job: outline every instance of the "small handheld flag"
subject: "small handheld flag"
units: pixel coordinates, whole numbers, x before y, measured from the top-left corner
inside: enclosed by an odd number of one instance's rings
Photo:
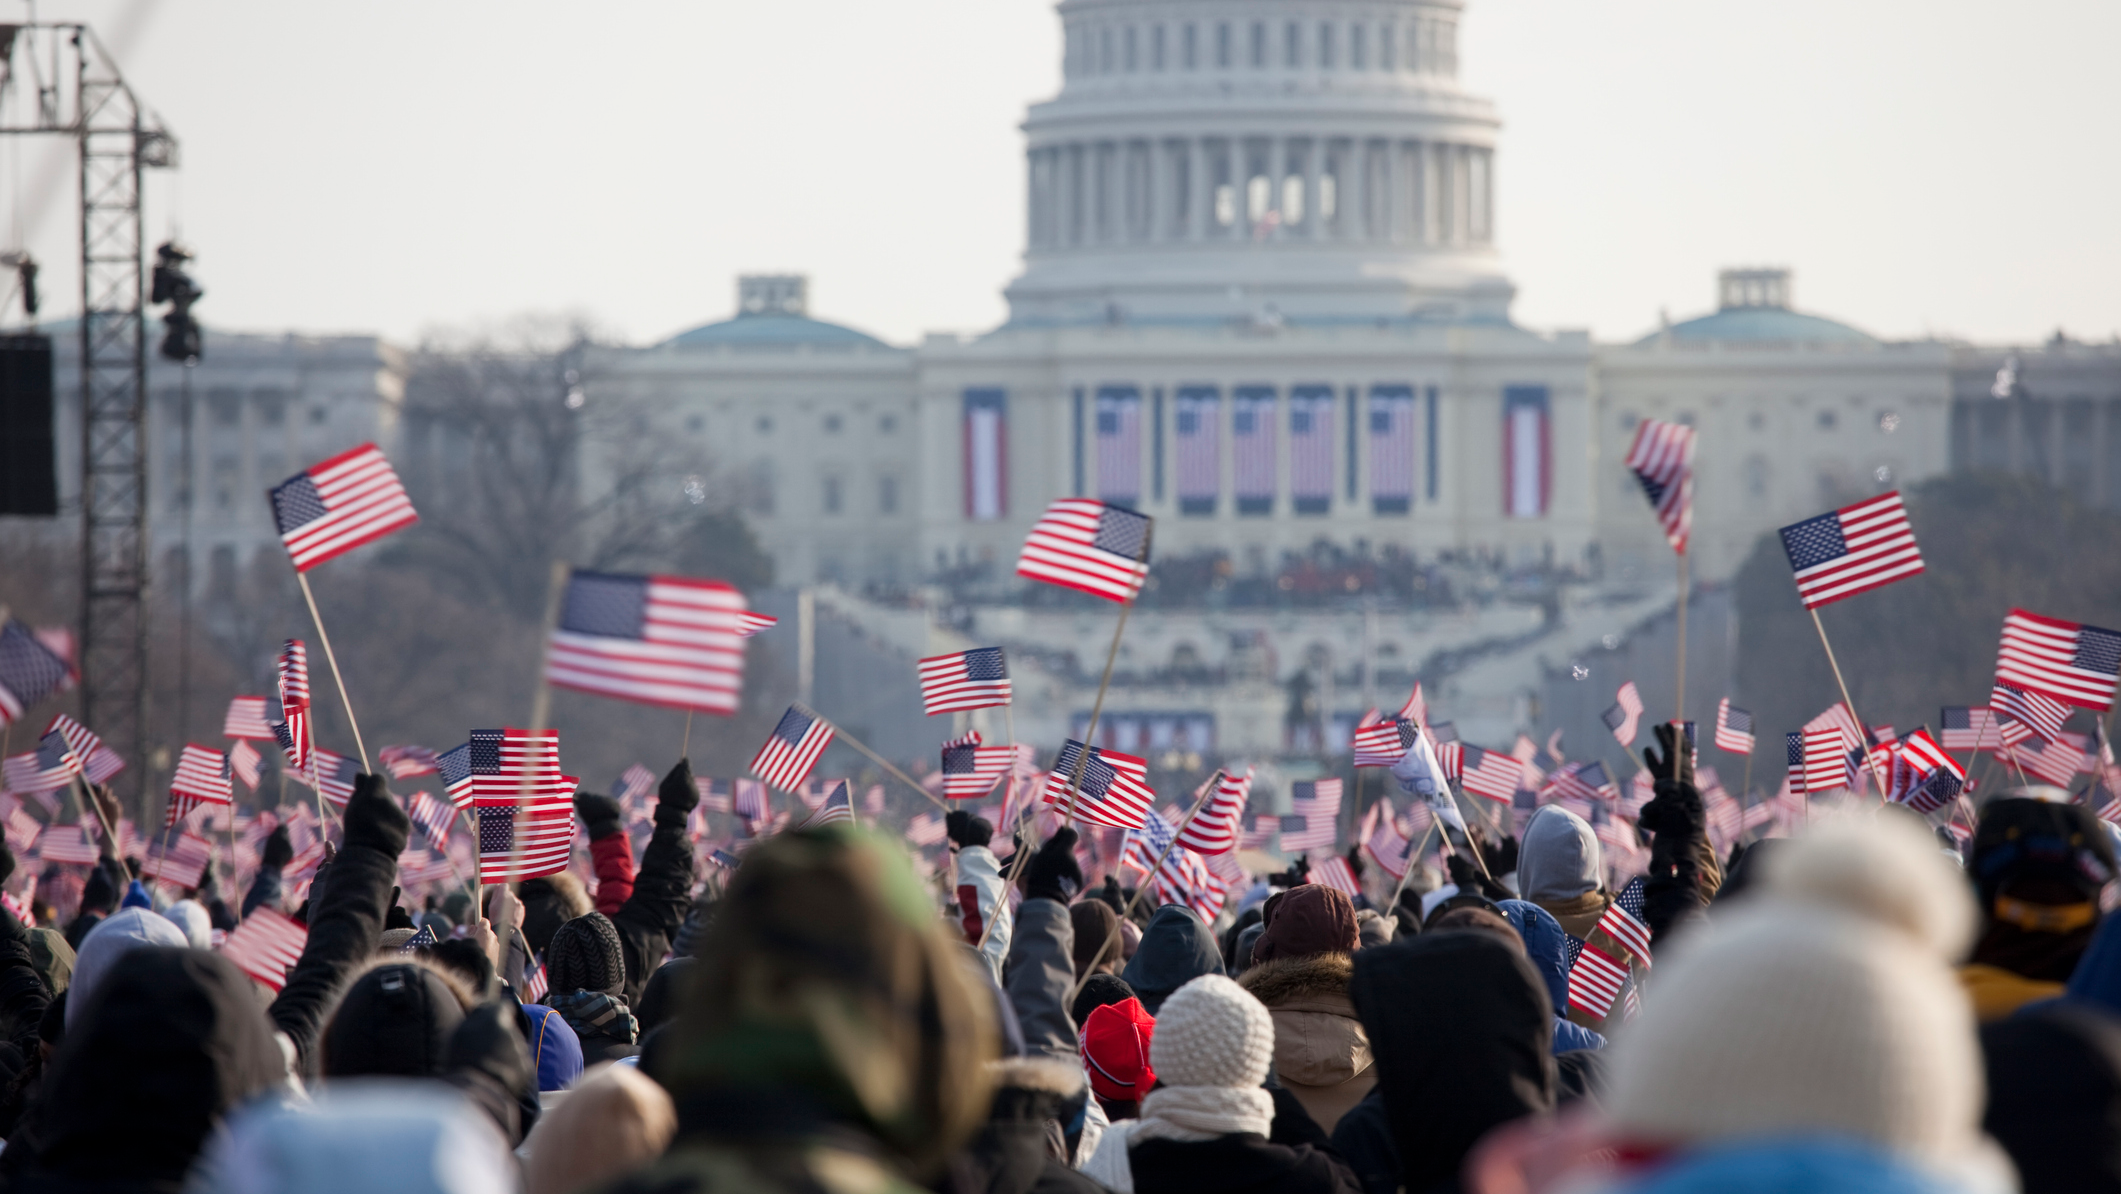
[[[1785,527],[1779,532],[1796,579],[1800,599],[1807,609],[1814,609],[1923,572],[1925,565],[1898,492],[1891,492]]]
[[[232,802],[233,795],[230,760],[225,753],[197,744],[187,744],[181,751],[169,789],[172,796],[188,797],[199,802],[225,804]]]
[[[1603,721],[1619,743],[1624,747],[1631,747],[1638,734],[1639,720],[1646,709],[1634,681],[1627,681],[1618,690],[1616,702],[1601,715]]]
[[[824,801],[796,828],[801,829],[813,829],[835,824],[852,824],[856,822],[848,780],[838,780]]]
[[[1075,816],[1082,821],[1131,829],[1141,829],[1156,796],[1147,783],[1147,764],[1145,759],[1099,748],[1090,748],[1085,760],[1083,742],[1071,739],[1066,741],[1049,773],[1043,795],[1044,803],[1067,807],[1071,781],[1080,761],[1082,774],[1075,806]]]
[[[822,754],[833,738],[835,730],[831,723],[792,704],[750,763],[751,772],[771,787],[790,792],[798,790],[813,772]]]
[[[298,572],[305,572],[333,558],[415,523],[418,518],[394,469],[374,443],[368,443],[321,462],[269,490],[276,527]]]
[[[1749,711],[1732,705],[1726,696],[1719,704],[1715,735],[1715,743],[1719,749],[1733,753],[1749,755],[1753,752],[1755,744],[1752,715]]]
[[[266,698],[262,696],[239,696],[232,699],[224,721],[224,737],[244,740],[273,741],[275,736],[266,715]]]
[[[1011,684],[1002,648],[990,646],[919,660],[918,671],[926,714],[930,715],[1008,705],[1011,700]]]
[[[987,796],[1004,775],[1008,773],[1018,752],[1011,746],[984,746],[977,731],[972,731],[963,738],[944,743],[941,753],[941,773],[943,777],[943,795],[948,799],[977,799]]]
[[[8,725],[22,717],[28,708],[70,684],[74,673],[67,661],[52,650],[25,624],[13,618],[0,623],[0,725]]]
[[[1017,574],[1027,579],[1059,585],[1117,602],[1132,601],[1148,576],[1147,562],[1153,519],[1131,510],[1092,499],[1071,498],[1054,501],[1034,526],[1025,543],[1017,565]]]
[[[2071,705],[2105,712],[2112,707],[2121,673],[2121,633],[2014,609],[2006,616],[1996,670],[1996,679]]]
[[[737,710],[742,682],[744,597],[734,588],[718,581],[671,576],[608,573],[576,569],[570,576],[550,644],[545,678],[556,686],[652,705],[727,715]]]
[[[246,974],[276,991],[284,986],[288,972],[299,960],[306,946],[307,930],[303,924],[261,905],[252,911],[226,938],[219,952]]]
[[[1221,854],[1237,848],[1240,821],[1249,797],[1253,774],[1250,766],[1238,770],[1226,769],[1216,775],[1214,792],[1202,808],[1183,829],[1177,839],[1180,845],[1201,854]]]
[[[1626,465],[1635,474],[1671,547],[1679,554],[1685,554],[1690,534],[1693,479],[1691,468],[1696,436],[1692,427],[1658,420],[1644,420],[1639,426],[1626,458]]]

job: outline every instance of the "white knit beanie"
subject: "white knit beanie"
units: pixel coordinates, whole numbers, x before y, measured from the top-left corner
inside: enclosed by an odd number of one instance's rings
[[[1151,1048],[1151,1063],[1160,1083],[1171,1086],[1197,1087],[1257,1088],[1264,1082],[1273,1058],[1274,1030],[1271,1015],[1257,999],[1233,981],[1217,974],[1193,979],[1166,999],[1159,1012]]]
[[[1653,974],[1640,1019],[1615,1042],[1606,1109],[1620,1135],[1648,1143],[1683,1145],[1813,1132],[1854,1136],[1912,1157],[1945,1161],[1979,1152],[1983,1081],[1974,1017],[1946,959],[1962,949],[1972,920],[1969,895],[1916,826],[1870,817],[1826,826],[1786,846],[1762,890],[1681,940]]]

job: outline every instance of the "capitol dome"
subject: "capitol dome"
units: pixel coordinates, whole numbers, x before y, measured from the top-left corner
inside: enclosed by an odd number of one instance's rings
[[[1031,106],[1027,116],[1027,246],[1024,271],[1007,290],[1014,327],[1111,323],[1213,324],[1266,315],[1291,324],[1413,319],[1446,322],[1503,322],[1512,293],[1494,249],[1494,144],[1499,122],[1492,103],[1462,91],[1457,78],[1460,0],[1378,0],[1330,6],[1291,0],[1063,0],[1064,82],[1057,97]]]
[[[872,348],[887,349],[891,346],[859,330],[809,317],[807,306],[807,278],[799,275],[752,275],[739,278],[738,314],[733,318],[689,329],[660,343],[657,348],[684,350],[712,349],[721,347],[766,349],[809,347],[823,350]]]
[[[1672,325],[1639,339],[1634,346],[1648,348],[1668,342],[1680,344],[1825,344],[1876,345],[1876,338],[1848,324],[1790,309],[1790,271],[1783,269],[1730,269],[1718,273],[1719,309],[1713,313]]]

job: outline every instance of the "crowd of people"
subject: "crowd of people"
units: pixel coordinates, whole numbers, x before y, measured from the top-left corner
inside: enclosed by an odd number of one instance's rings
[[[755,843],[723,884],[703,885],[685,828],[700,795],[683,760],[663,779],[640,857],[608,797],[578,796],[596,882],[556,874],[431,909],[402,907],[395,873],[412,825],[380,776],[359,777],[328,859],[297,906],[278,888],[283,839],[234,909],[209,885],[172,903],[106,856],[69,925],[0,921],[0,1190],[116,1193],[159,1191],[625,1194],[1552,1194],[1810,1191],[1957,1194],[2121,1190],[2121,936],[2113,839],[2083,807],[2034,790],[1988,798],[1964,855],[1913,813],[1877,803],[1818,817],[1798,835],[1715,855],[1688,757],[1663,726],[1642,827],[1653,840],[1641,907],[1648,941],[1613,936],[1599,838],[1566,808],[1543,808],[1484,870],[1464,859],[1382,907],[1292,872],[1262,880],[1211,926],[1188,907],[1084,878],[1074,829],[1012,843],[975,815],[951,815],[952,879],[924,882],[899,842],[852,824],[783,832]],[[274,991],[207,945],[261,907],[307,925],[300,956]],[[1596,1017],[1571,996],[1571,969],[1589,949],[1625,963],[1627,996]]]

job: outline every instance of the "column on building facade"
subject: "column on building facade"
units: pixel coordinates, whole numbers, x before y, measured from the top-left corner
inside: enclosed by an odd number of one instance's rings
[[[1470,244],[1472,227],[1470,171],[1469,167],[1470,147],[1457,145],[1454,149],[1453,177],[1456,236],[1454,243],[1462,246]]]
[[[1149,241],[1159,243],[1167,239],[1167,228],[1172,186],[1169,145],[1159,136],[1148,141],[1149,203],[1145,230]]]
[[[1269,185],[1267,211],[1275,215],[1274,227],[1278,236],[1282,234],[1287,214],[1284,208],[1285,180],[1287,176],[1288,139],[1278,134],[1268,138],[1268,167],[1266,175]]]
[[[1366,241],[1373,238],[1373,217],[1369,177],[1369,141],[1364,136],[1351,137],[1349,148],[1349,177],[1347,189],[1351,219],[1349,225],[1353,238]]]
[[[1189,160],[1189,212],[1187,238],[1192,241],[1202,241],[1213,221],[1214,190],[1207,166],[1208,158],[1205,138],[1197,136],[1188,139],[1186,143]]]
[[[1395,244],[1402,242],[1405,235],[1405,213],[1409,205],[1406,201],[1405,167],[1401,143],[1396,137],[1385,143],[1385,194],[1387,213],[1384,230],[1385,238]]]
[[[1053,157],[1053,246],[1057,248],[1073,247],[1073,223],[1075,207],[1073,189],[1073,156],[1069,146],[1053,146],[1049,151]]]
[[[1228,240],[1241,241],[1249,237],[1248,204],[1248,190],[1250,178],[1250,138],[1242,135],[1234,135],[1227,139],[1226,152],[1232,196],[1232,222],[1227,234]]]
[[[1324,160],[1323,144],[1319,136],[1313,135],[1306,142],[1305,223],[1305,232],[1308,239],[1322,239],[1324,224],[1321,201]]]
[[[1027,174],[1027,244],[1034,249],[1046,247],[1045,220],[1048,208],[1042,169],[1046,154],[1044,149],[1032,149],[1026,154]]]
[[[1105,243],[1117,245],[1126,242],[1125,142],[1107,142],[1102,145],[1102,157],[1105,164],[1104,187]]]

